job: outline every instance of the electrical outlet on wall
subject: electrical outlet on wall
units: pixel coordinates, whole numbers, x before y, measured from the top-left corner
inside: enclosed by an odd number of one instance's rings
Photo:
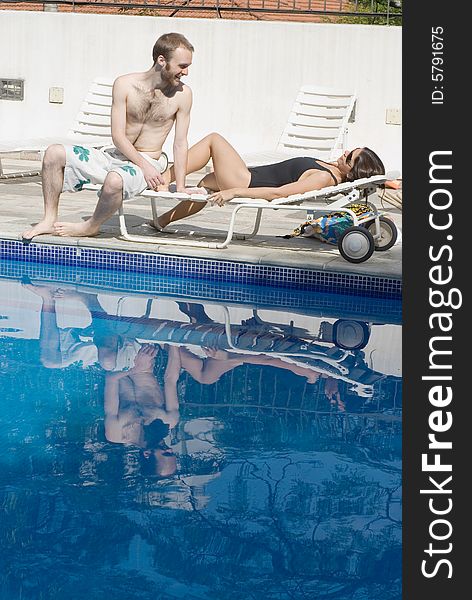
[[[52,103],[63,103],[64,101],[64,89],[60,87],[50,87],[49,90],[49,102]]]

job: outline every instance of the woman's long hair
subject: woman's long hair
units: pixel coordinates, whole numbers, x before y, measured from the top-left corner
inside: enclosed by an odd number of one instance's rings
[[[385,174],[385,168],[383,163],[376,153],[367,147],[363,147],[355,161],[351,171],[347,174],[346,179],[348,181],[352,181],[363,178],[367,178],[372,176]]]

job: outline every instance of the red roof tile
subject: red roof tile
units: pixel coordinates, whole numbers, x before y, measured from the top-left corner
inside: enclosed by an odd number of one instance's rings
[[[115,0],[115,7],[104,6],[101,0],[96,0],[92,3],[87,5],[58,5],[58,12],[96,13],[115,14],[151,15],[201,18],[217,18],[247,20],[273,20],[315,22],[333,20],[335,16],[329,15],[329,11],[348,11],[353,9],[346,0],[218,0],[194,0],[195,10],[191,10],[185,5],[190,4],[193,0],[182,1],[182,9],[175,10],[175,4],[180,4],[179,0],[160,0],[160,6],[169,5],[173,8],[153,8],[153,1],[136,0],[137,3],[147,4],[148,8],[127,8],[133,0]],[[1,2],[0,9],[8,10],[34,10],[43,11],[43,2],[24,2],[18,3]],[[298,15],[296,11],[328,11],[325,15],[304,13]],[[256,9],[294,11],[285,13],[268,13]],[[208,10],[199,10],[200,6],[205,6]],[[221,10],[218,14],[217,4]],[[254,10],[247,11],[249,7]],[[238,7],[246,10],[241,11]]]

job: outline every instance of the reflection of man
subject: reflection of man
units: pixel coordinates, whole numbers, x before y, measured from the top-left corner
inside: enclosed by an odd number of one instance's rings
[[[137,446],[141,448],[147,472],[162,476],[172,475],[176,469],[176,458],[171,449],[165,444],[164,439],[168,434],[170,428],[175,426],[179,420],[179,406],[177,394],[177,382],[181,366],[178,348],[171,346],[168,351],[168,361],[164,377],[164,391],[160,386],[154,374],[154,369],[158,348],[153,345],[143,345],[138,352],[134,366],[127,371],[115,372],[107,372],[105,384],[105,437],[111,442]]]
[[[44,206],[44,218],[31,229],[24,232],[23,239],[28,240],[39,234],[51,233],[62,236],[92,236],[97,234],[102,224],[114,214],[124,200],[135,196],[147,188],[155,190],[166,181],[162,174],[167,166],[167,160],[162,153],[162,147],[175,122],[174,153],[174,167],[177,190],[184,192],[188,145],[187,138],[192,100],[190,88],[182,83],[181,77],[188,74],[188,68],[192,61],[193,47],[182,34],[170,33],[159,37],[153,49],[153,65],[148,71],[123,75],[114,81],[111,114],[111,132],[115,148],[99,149],[57,144],[47,147],[42,167]],[[103,184],[99,200],[92,217],[81,223],[57,222],[59,201],[62,191],[77,192],[87,183]]]
[[[153,372],[160,346],[140,343],[135,340],[118,335],[113,329],[114,321],[99,323],[95,317],[106,315],[95,294],[59,289],[46,285],[40,285],[24,282],[22,286],[42,299],[40,334],[40,359],[45,368],[63,368],[76,363],[86,367],[98,362],[106,372],[105,378],[105,435],[108,441],[141,447],[146,472],[163,476],[172,475],[176,469],[176,458],[173,452],[166,444],[164,439],[179,420],[179,406],[176,388],[181,366],[178,348],[171,346],[168,350],[168,360],[164,378],[164,391]],[[92,325],[85,330],[74,328],[60,329],[57,322],[56,301],[64,297],[81,301],[88,309],[92,317]],[[83,331],[93,334],[93,341]]]
[[[72,328],[62,329],[58,327],[56,312],[56,299],[63,297],[63,292],[48,285],[38,285],[23,281],[23,287],[43,299],[40,317],[40,359],[45,368],[63,368],[79,362],[84,368],[97,362],[99,357],[96,345],[90,340],[89,336],[82,335],[85,332]]]

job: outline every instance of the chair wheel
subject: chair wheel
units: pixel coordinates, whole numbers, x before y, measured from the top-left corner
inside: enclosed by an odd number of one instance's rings
[[[379,217],[380,235],[380,239],[374,238],[375,250],[378,251],[385,251],[391,248],[396,242],[398,235],[398,231],[394,222],[386,217],[381,216]],[[365,228],[374,236],[376,231],[375,221],[371,221]]]
[[[364,322],[345,319],[340,319],[333,324],[333,341],[337,347],[347,350],[358,350],[364,348],[368,343],[370,336],[370,327]]]
[[[360,263],[369,259],[373,253],[375,248],[374,238],[368,229],[358,226],[352,226],[344,231],[338,241],[338,248],[340,253],[344,259],[352,263]]]

